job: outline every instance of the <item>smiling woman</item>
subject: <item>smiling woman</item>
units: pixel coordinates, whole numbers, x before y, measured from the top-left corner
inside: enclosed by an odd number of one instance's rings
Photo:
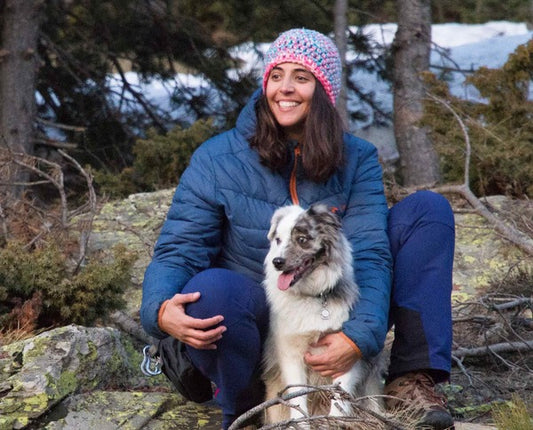
[[[309,112],[316,85],[316,80],[311,72],[296,63],[284,63],[274,67],[271,72],[267,82],[266,91],[266,96],[269,107],[280,126],[285,128],[288,138],[296,140],[301,140],[303,136],[304,126],[305,120]]]
[[[281,34],[271,45],[265,56],[266,65],[263,80],[263,96],[257,101],[256,110],[258,120],[255,134],[249,144],[259,152],[262,163],[274,170],[279,170],[292,161],[293,173],[297,163],[308,178],[318,183],[326,181],[343,162],[343,122],[335,106],[341,83],[341,63],[337,48],[331,39],[313,30],[301,29],[293,29]],[[298,203],[297,194],[293,186],[291,190],[293,203]],[[287,151],[287,141],[291,141],[293,145],[292,151]]]

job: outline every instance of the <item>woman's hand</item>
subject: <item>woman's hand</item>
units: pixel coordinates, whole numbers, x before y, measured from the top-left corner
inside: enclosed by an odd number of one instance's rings
[[[222,315],[217,315],[210,318],[202,319],[192,318],[185,313],[185,305],[197,301],[200,297],[200,292],[184,294],[176,294],[168,301],[159,318],[159,325],[161,330],[189,345],[198,349],[216,349],[216,342],[222,338],[222,334],[226,331],[226,327],[222,325],[214,327],[222,322],[224,318]]]
[[[308,350],[303,358],[305,362],[311,369],[325,377],[337,378],[348,371],[359,359],[359,355],[347,341],[345,337],[339,332],[328,334],[319,339],[315,344],[309,345],[313,348],[325,348],[323,351],[315,355],[311,354]]]

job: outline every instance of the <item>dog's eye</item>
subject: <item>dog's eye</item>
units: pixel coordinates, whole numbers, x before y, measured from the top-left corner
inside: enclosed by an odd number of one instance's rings
[[[276,237],[275,240],[276,244],[279,245],[281,244],[281,239],[278,237]]]
[[[298,236],[297,239],[298,244],[302,245],[306,243],[307,243],[308,239],[306,236]]]

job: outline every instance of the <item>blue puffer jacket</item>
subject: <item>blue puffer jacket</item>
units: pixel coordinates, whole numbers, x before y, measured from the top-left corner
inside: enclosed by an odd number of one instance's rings
[[[267,236],[271,216],[276,208],[293,203],[292,198],[298,198],[300,206],[307,207],[316,202],[324,202],[342,218],[343,228],[352,246],[356,279],[361,291],[360,301],[343,327],[343,332],[352,339],[366,358],[375,355],[382,347],[387,329],[388,306],[390,297],[391,259],[386,229],[387,207],[382,184],[382,173],[374,145],[345,133],[345,166],[324,183],[318,184],[306,180],[298,169],[293,173],[293,161],[281,172],[276,173],[260,164],[258,153],[250,148],[248,140],[254,133],[256,119],[254,105],[261,91],[257,91],[241,113],[234,128],[208,140],[197,149],[181,179],[155,248],[153,259],[145,272],[141,313],[141,322],[148,333],[159,338],[166,336],[157,326],[158,311],[162,303],[180,291],[192,276],[208,267],[224,267],[247,275],[260,283],[263,277],[263,262],[269,247]],[[293,184],[293,197],[290,191],[291,175]]]

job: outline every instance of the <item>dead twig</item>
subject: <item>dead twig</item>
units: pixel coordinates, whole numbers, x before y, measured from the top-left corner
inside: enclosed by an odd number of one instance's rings
[[[62,169],[58,164],[40,157],[32,156],[25,154],[14,154],[13,163],[29,170],[37,175],[46,179],[55,187],[59,194],[61,207],[61,223],[63,228],[67,228],[68,222],[68,211],[67,198],[64,185],[64,177]],[[47,173],[42,169],[36,166],[37,163],[41,163],[51,169],[51,174]]]
[[[97,199],[93,184],[93,176],[85,170],[73,157],[61,150],[57,150],[60,154],[74,165],[86,181],[88,191],[89,209],[89,218],[80,234],[79,253],[78,260],[73,273],[77,273],[86,257],[86,251],[90,235],[92,229],[93,221],[97,211]]]
[[[278,405],[285,405],[299,410],[303,416],[297,419],[292,419],[262,426],[259,430],[265,430],[297,427],[300,425],[305,428],[357,428],[371,430],[387,429],[392,430],[406,430],[411,428],[408,420],[396,419],[398,417],[381,414],[358,405],[360,401],[366,400],[368,398],[354,398],[337,384],[332,385],[312,386],[309,385],[293,386],[286,387],[276,398],[270,399],[252,408],[237,418],[228,430],[236,430],[257,415],[263,415],[268,408]],[[299,407],[289,402],[289,400],[319,392],[325,393],[332,398],[337,396],[348,397],[355,412],[350,416],[336,416],[322,415],[306,416]],[[288,392],[288,388],[301,388],[296,391]],[[360,423],[357,427],[353,426]]]

